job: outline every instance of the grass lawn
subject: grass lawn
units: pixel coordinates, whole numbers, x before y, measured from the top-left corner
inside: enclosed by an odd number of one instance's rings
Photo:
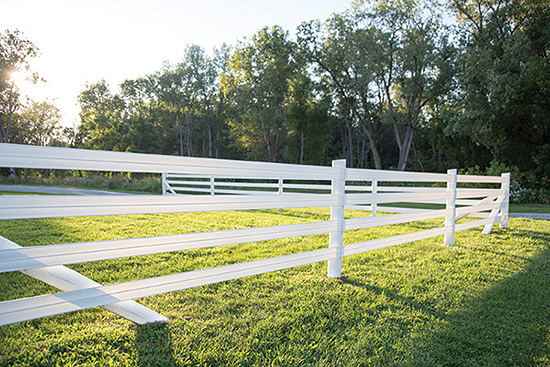
[[[515,213],[550,213],[550,205],[544,204],[511,204],[510,207],[510,212]]]
[[[146,298],[138,301],[170,318],[170,323],[139,326],[99,308],[61,315],[0,327],[0,366],[283,366],[549,366],[550,360],[550,221],[511,219],[509,230],[496,228],[491,235],[481,235],[481,228],[458,233],[455,248],[444,247],[440,237],[344,258],[342,280],[326,279],[326,262]],[[322,209],[287,210],[65,218],[1,221],[0,234],[21,245],[26,246],[215,230],[327,220],[329,211]],[[102,284],[115,283],[311,250],[328,246],[328,235],[320,235],[73,265],[69,266]],[[19,273],[0,274],[0,301],[55,292],[52,288]],[[415,224],[346,232],[345,243],[408,232],[440,225],[442,221],[428,221]],[[359,211],[346,211],[348,218],[366,214]]]

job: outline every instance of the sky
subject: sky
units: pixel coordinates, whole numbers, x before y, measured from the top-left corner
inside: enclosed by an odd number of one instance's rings
[[[89,84],[105,79],[113,93],[118,92],[118,85],[127,79],[134,79],[160,70],[164,61],[175,63],[181,61],[186,45],[197,44],[209,52],[225,43],[236,46],[237,41],[248,38],[265,26],[279,25],[293,34],[300,23],[314,19],[326,20],[333,13],[341,12],[351,7],[351,0],[111,0],[0,0],[0,31],[18,29],[39,48],[39,56],[31,61],[31,68],[47,81],[37,85],[25,84],[21,87],[23,93],[38,101],[48,99],[63,112],[63,125],[68,126],[78,124],[78,112],[77,96]]]

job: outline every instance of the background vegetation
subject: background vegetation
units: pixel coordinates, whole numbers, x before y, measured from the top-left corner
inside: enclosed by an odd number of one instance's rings
[[[354,2],[349,10],[322,21],[305,21],[292,34],[278,26],[267,27],[234,46],[223,45],[209,53],[199,45],[189,45],[180,62],[164,64],[161,69],[133,80],[126,80],[113,91],[103,80],[91,83],[79,94],[80,124],[74,129],[61,129],[59,110],[49,101],[21,103],[17,86],[9,77],[11,72],[28,68],[28,60],[37,55],[37,47],[16,30],[0,33],[0,137],[3,142],[207,157],[247,159],[310,164],[328,164],[332,159],[346,158],[350,167],[428,171],[443,171],[452,167],[478,173],[494,171],[496,166],[513,173],[515,195],[525,202],[548,202],[550,195],[550,70],[550,0],[372,0]]]

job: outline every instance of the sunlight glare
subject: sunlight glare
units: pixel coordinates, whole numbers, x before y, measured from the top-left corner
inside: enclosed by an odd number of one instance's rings
[[[20,88],[24,85],[28,83],[27,76],[24,72],[18,71],[13,71],[10,76],[10,80],[14,82],[16,86]]]

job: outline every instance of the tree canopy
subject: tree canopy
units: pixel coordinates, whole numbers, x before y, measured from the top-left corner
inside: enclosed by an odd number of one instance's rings
[[[19,89],[13,77],[15,73],[26,72],[30,70],[29,63],[29,59],[37,56],[38,48],[31,41],[24,38],[21,32],[17,30],[13,31],[6,30],[4,33],[0,33],[0,142],[8,143],[10,140],[10,128],[14,114],[20,106],[19,95]],[[30,77],[36,79],[37,75],[33,73]]]

